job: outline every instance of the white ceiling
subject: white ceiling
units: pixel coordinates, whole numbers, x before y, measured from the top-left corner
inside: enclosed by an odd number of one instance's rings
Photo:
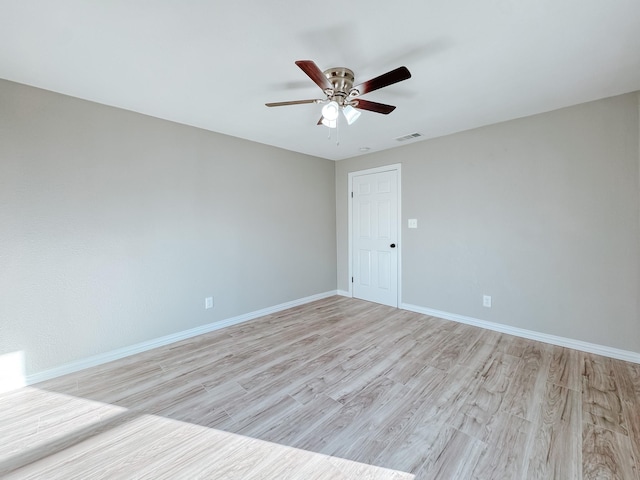
[[[297,0],[92,0],[0,0],[0,77],[49,90],[299,152],[335,160],[361,155],[360,147],[368,147],[370,152],[401,146],[394,138],[417,131],[429,138],[640,89],[640,0],[399,0],[395,1],[367,0],[308,2]],[[321,69],[342,65],[355,71],[357,84],[405,64],[413,78],[369,94],[362,98],[398,106],[389,116],[365,112],[356,123],[340,129],[339,146],[326,127],[316,126],[321,105],[309,104],[267,109],[265,102],[320,98],[321,91],[293,62],[302,59],[313,59]]]

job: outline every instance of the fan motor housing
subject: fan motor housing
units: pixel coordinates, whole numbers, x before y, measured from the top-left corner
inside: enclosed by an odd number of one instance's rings
[[[343,104],[353,87],[355,77],[353,71],[344,67],[333,67],[324,71],[323,73],[331,84],[333,88],[333,94],[331,95],[334,100],[338,101],[339,104]]]

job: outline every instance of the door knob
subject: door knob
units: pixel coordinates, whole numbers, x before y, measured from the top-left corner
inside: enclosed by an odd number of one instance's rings
[[[393,242],[390,246],[390,248],[395,248],[396,246],[395,242],[394,244]]]

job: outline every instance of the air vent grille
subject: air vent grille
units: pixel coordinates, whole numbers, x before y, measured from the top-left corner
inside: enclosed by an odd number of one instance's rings
[[[414,139],[423,136],[421,133],[413,133],[411,134],[410,134],[395,138],[396,141],[401,142],[402,142]]]

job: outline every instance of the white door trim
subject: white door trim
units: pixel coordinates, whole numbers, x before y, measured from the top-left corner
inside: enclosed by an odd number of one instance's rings
[[[392,171],[397,171],[398,191],[398,213],[397,217],[398,223],[397,236],[398,273],[397,304],[399,308],[401,304],[402,294],[402,249],[403,245],[402,240],[402,210],[401,201],[402,197],[401,180],[401,163],[363,170],[348,173],[348,189],[347,193],[348,205],[348,292],[348,297],[353,297],[353,284],[351,280],[353,276],[353,258],[352,247],[353,243],[352,232],[352,217],[353,219],[352,204],[353,178],[357,176]]]

